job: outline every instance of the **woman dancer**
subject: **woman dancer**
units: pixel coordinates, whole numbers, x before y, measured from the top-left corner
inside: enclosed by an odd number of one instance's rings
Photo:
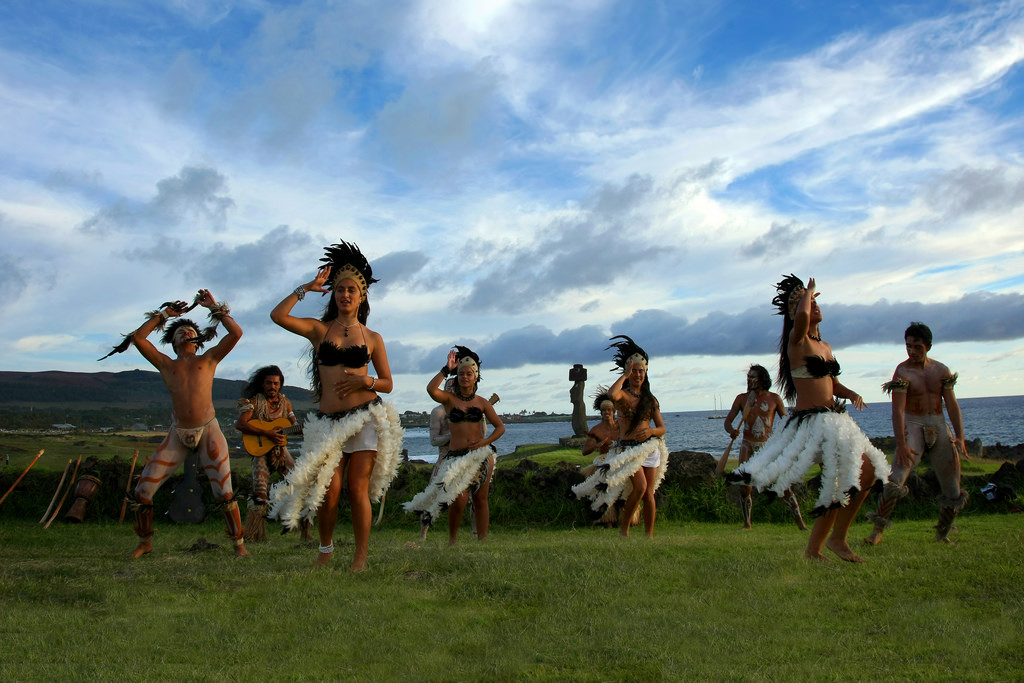
[[[572,489],[578,498],[588,497],[592,499],[592,509],[601,510],[603,506],[612,506],[620,497],[625,496],[625,504],[619,516],[620,535],[628,537],[631,520],[639,504],[643,500],[643,516],[646,535],[652,539],[656,515],[654,494],[664,477],[668,461],[668,453],[663,438],[666,431],[657,399],[652,395],[647,374],[648,354],[627,336],[619,335],[611,339],[623,339],[607,347],[616,349],[615,364],[624,372],[609,389],[608,394],[619,413],[620,441],[620,453],[612,456],[583,482]]]
[[[435,470],[426,488],[403,506],[406,511],[418,513],[424,527],[430,526],[444,505],[448,505],[449,545],[455,545],[464,509],[471,495],[478,540],[483,541],[487,536],[489,524],[489,507],[488,498],[494,466],[496,450],[492,444],[503,435],[505,429],[491,402],[476,394],[480,376],[480,361],[478,355],[465,346],[457,346],[448,353],[447,362],[428,384],[427,391],[431,398],[446,408],[450,431],[449,449]],[[456,372],[456,387],[451,391],[442,390],[440,386],[445,377],[452,372]],[[493,426],[490,434],[485,437],[480,423],[485,418]]]
[[[347,473],[355,546],[354,558],[349,571],[361,571],[367,567],[368,542],[372,518],[371,501],[379,501],[395,476],[400,463],[402,431],[394,405],[382,402],[378,394],[392,392],[393,384],[382,336],[364,326],[369,312],[366,289],[377,280],[372,277],[372,269],[355,244],[342,242],[327,247],[315,279],[294,289],[271,313],[272,320],[287,330],[307,338],[312,344],[310,373],[319,411],[304,422],[304,443],[295,467],[271,490],[271,517],[280,518],[288,529],[298,527],[301,519],[317,518],[320,538],[319,554],[314,566],[327,566],[334,551],[333,536],[343,478]],[[331,294],[321,319],[292,317],[291,308],[310,291]],[[371,361],[377,376],[368,375],[368,367]]]
[[[826,546],[845,561],[863,562],[848,545],[848,531],[874,480],[886,481],[890,468],[883,453],[874,447],[836,399],[849,399],[858,411],[864,408],[863,398],[837,381],[840,369],[829,344],[821,340],[819,326],[823,316],[818,305],[815,279],[810,278],[806,287],[794,274],[777,283],[777,296],[772,300],[785,320],[779,346],[780,357],[777,381],[787,400],[796,400],[795,408],[780,431],[776,431],[762,449],[728,476],[729,481],[752,484],[760,490],[769,489],[779,495],[802,478],[815,462],[821,462],[821,490],[813,514],[817,517],[811,532],[805,556],[812,559],[828,560],[822,551]],[[802,364],[795,368],[791,366],[793,358]]]
[[[598,386],[598,391],[593,404],[593,408],[598,411],[601,417],[601,422],[590,430],[582,448],[582,454],[587,455],[597,450],[598,455],[594,459],[592,464],[582,469],[581,474],[587,478],[609,459],[620,452],[619,443],[620,427],[616,418],[615,404],[611,399],[606,388]],[[605,512],[597,522],[611,528],[618,523],[618,503],[608,506]],[[639,521],[639,509],[634,514],[631,524],[635,526]]]

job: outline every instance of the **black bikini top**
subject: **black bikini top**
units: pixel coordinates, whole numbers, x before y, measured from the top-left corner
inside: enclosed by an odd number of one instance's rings
[[[819,379],[828,376],[837,377],[841,371],[839,363],[836,359],[826,360],[820,356],[805,356],[804,361],[805,365],[794,369],[791,374],[795,378],[810,378]]]
[[[369,352],[365,345],[355,346],[339,347],[331,342],[325,340],[319,346],[317,352],[318,363],[327,366],[342,366],[350,368],[360,368],[368,365],[370,360]]]
[[[459,423],[464,421],[469,422],[481,422],[484,417],[483,411],[478,407],[474,406],[465,411],[457,407],[451,409],[448,415],[448,419],[450,423]]]

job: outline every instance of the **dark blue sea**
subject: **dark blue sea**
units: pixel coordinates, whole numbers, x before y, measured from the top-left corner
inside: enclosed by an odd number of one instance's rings
[[[1014,445],[1024,442],[1024,427],[1021,419],[1024,414],[1024,396],[960,399],[966,437],[969,441],[979,437],[985,445]],[[663,413],[667,430],[666,439],[669,451],[690,450],[721,454],[731,440],[724,430],[722,419],[709,419],[712,411]],[[519,444],[557,443],[560,437],[572,436],[569,422],[507,424],[505,434],[496,444],[499,454],[513,453]],[[893,432],[891,422],[891,403],[871,403],[861,412],[851,410],[852,416],[869,437],[891,436]],[[411,428],[406,430],[404,444],[411,458],[434,461],[438,452],[430,445],[428,428]]]

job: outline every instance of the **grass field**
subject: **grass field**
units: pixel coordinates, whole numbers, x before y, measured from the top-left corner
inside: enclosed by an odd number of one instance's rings
[[[297,547],[297,537],[272,534],[269,543],[250,546],[250,558],[234,559],[219,520],[192,527],[158,523],[154,554],[133,562],[125,559],[135,542],[130,526],[111,524],[59,525],[46,530],[27,521],[0,523],[0,628],[5,654],[0,660],[0,680],[509,680],[923,680],[1020,681],[1024,670],[1024,599],[1021,555],[1024,515],[962,516],[957,546],[934,544],[930,521],[896,524],[879,547],[863,549],[866,564],[808,562],[801,557],[807,536],[788,524],[765,524],[745,533],[731,525],[658,523],[654,542],[600,529],[493,528],[487,543],[464,542],[450,549],[441,528],[417,545],[415,523],[372,532],[369,571],[355,576],[345,572],[352,549],[350,529],[338,527],[335,567],[311,573],[314,550]],[[223,546],[219,551],[188,552],[200,536]],[[867,523],[855,525],[852,539],[868,534]]]

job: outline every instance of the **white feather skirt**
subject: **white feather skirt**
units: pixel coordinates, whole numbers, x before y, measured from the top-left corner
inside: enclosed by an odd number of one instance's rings
[[[370,502],[379,502],[397,474],[400,465],[403,433],[397,412],[391,402],[372,402],[339,420],[317,415],[306,418],[303,430],[303,445],[295,466],[284,479],[273,486],[269,496],[269,517],[281,520],[286,528],[296,528],[302,519],[312,521],[325,496],[335,471],[343,456],[343,445],[368,423],[372,423],[377,435],[378,443],[369,485]]]
[[[626,499],[632,490],[631,478],[642,466],[644,461],[655,452],[659,453],[660,461],[656,471],[654,490],[656,491],[664,478],[668,463],[669,455],[663,437],[653,437],[642,443],[628,447],[616,454],[610,455],[598,467],[596,471],[579,484],[571,488],[577,498],[591,498],[591,508],[595,511],[600,511],[605,506],[611,506],[620,498]]]
[[[775,432],[758,452],[729,475],[729,481],[746,483],[760,490],[770,490],[779,495],[802,480],[814,464],[821,463],[821,487],[814,514],[849,503],[851,492],[859,490],[863,455],[867,457],[873,467],[876,480],[886,481],[891,470],[883,452],[874,446],[847,412],[824,411],[795,416],[782,430]]]
[[[418,514],[422,517],[428,515],[428,524],[436,519],[443,506],[450,504],[470,486],[480,473],[482,465],[496,452],[494,448],[490,445],[471,450],[463,455],[455,457],[445,457],[432,475],[426,488],[402,505],[406,512]]]

